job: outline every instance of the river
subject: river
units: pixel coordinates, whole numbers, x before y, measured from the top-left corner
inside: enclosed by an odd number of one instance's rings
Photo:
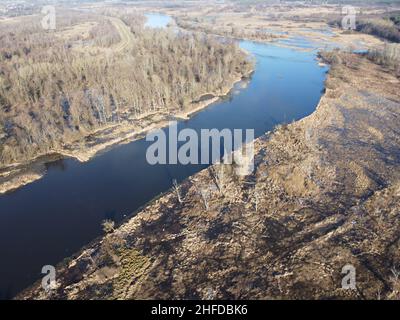
[[[73,159],[66,159],[48,164],[47,174],[41,179],[6,195],[0,196],[0,298],[9,298],[41,277],[41,270],[43,265],[55,265],[81,248],[102,234],[102,221],[108,218],[120,223],[155,197],[169,189],[173,179],[181,180],[203,169],[204,166],[161,165],[151,166],[146,161],[146,149],[151,144],[143,139],[128,144],[117,146],[86,163],[81,163]],[[197,130],[209,128],[255,129],[256,138],[272,129],[278,124],[300,119],[310,114],[315,110],[323,91],[327,68],[318,66],[315,51],[306,52],[273,45],[242,41],[239,45],[256,57],[256,70],[249,81],[236,84],[229,96],[211,105],[188,120],[179,123],[179,128],[192,128]],[[156,17],[153,25],[148,22],[148,26],[164,27],[168,19]]]

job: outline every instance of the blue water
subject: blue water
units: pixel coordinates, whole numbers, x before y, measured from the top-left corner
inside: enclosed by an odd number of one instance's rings
[[[31,284],[41,276],[40,272],[43,265],[54,265],[75,252],[98,236],[102,234],[101,222],[105,219],[112,219],[119,222],[156,196],[170,188],[173,179],[181,180],[204,168],[204,166],[161,165],[151,166],[146,161],[145,154],[150,142],[139,140],[134,142],[116,147],[86,163],[80,163],[73,159],[67,159],[50,164],[47,173],[43,178],[12,193],[0,197],[0,298],[11,297],[23,288]],[[246,88],[240,90],[241,84],[236,85],[234,93],[222,101],[218,101],[189,120],[178,123],[180,128],[187,127],[197,129],[208,128],[255,129],[255,135],[259,136],[272,129],[278,124],[300,119],[312,113],[319,101],[324,87],[324,81],[327,69],[319,67],[315,60],[315,54],[274,46],[244,41],[239,44],[256,57],[256,69]]]
[[[151,13],[147,13],[149,14],[145,14],[147,20],[145,24],[145,27],[158,28],[164,28],[168,26],[168,24],[172,22],[172,18],[168,16],[159,14]]]

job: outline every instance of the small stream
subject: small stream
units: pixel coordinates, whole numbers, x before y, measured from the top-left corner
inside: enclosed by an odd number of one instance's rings
[[[112,219],[118,223],[124,220],[139,208],[170,188],[173,179],[182,180],[205,168],[201,165],[164,165],[150,166],[146,160],[146,149],[151,143],[142,139],[128,144],[117,146],[86,163],[81,163],[73,159],[66,159],[48,164],[48,172],[43,178],[16,191],[0,197],[0,298],[9,298],[41,277],[41,270],[43,265],[55,265],[81,248],[102,234],[101,222],[105,219]],[[305,52],[279,46],[243,41],[239,45],[256,57],[256,70],[250,79],[236,84],[230,95],[198,113],[189,120],[179,122],[179,128],[192,128],[196,130],[210,128],[255,129],[256,138],[274,128],[277,124],[286,123],[303,118],[315,110],[323,91],[327,68],[322,68],[317,65],[315,51]],[[160,15],[150,15],[147,25],[151,27],[164,27],[171,21]]]

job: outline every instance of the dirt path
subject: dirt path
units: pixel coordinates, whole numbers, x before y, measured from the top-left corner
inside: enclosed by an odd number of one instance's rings
[[[132,50],[134,46],[134,38],[132,33],[131,32],[129,27],[121,20],[117,18],[112,17],[108,17],[108,18],[114,26],[118,32],[121,38],[121,42],[114,47],[113,49],[119,52]]]

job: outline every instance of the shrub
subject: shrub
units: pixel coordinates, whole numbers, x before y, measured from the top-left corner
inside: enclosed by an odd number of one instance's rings
[[[394,70],[397,76],[400,76],[400,45],[396,44],[388,44],[387,42],[382,50],[377,49],[368,51],[367,57],[372,61],[376,63],[391,69]]]
[[[335,65],[343,63],[342,62],[342,60],[340,56],[339,51],[340,50],[336,49],[332,51],[323,51],[319,52],[319,56],[322,60],[331,65]]]
[[[102,222],[103,230],[106,233],[112,233],[114,231],[115,227],[115,222],[111,220],[105,220]]]
[[[372,19],[370,20],[362,20],[358,22],[357,27],[357,31],[373,35],[395,42],[400,43],[400,32],[398,28],[393,21],[384,19]]]

